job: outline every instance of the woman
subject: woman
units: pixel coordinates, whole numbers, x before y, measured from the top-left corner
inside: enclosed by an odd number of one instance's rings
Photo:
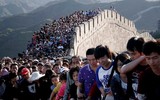
[[[120,54],[115,58],[114,65],[115,70],[117,73],[117,74],[113,76],[111,83],[111,88],[114,98],[114,100],[130,100],[134,99],[134,91],[133,93],[132,87],[130,83],[131,83],[131,79],[130,81],[129,75],[123,74],[121,72],[121,67],[125,64],[129,63],[131,60],[130,61],[130,56],[126,53],[122,53]]]

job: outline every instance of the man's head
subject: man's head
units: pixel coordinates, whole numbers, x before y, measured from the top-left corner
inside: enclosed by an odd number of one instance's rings
[[[42,70],[42,74],[45,74],[48,69],[52,69],[52,65],[48,63],[47,63],[43,66]]]
[[[96,48],[89,48],[86,52],[86,57],[89,64],[94,67],[97,67],[97,62],[94,55],[95,49]]]
[[[21,76],[25,79],[29,79],[30,75],[30,72],[28,68],[23,68],[21,71]]]
[[[143,45],[145,42],[143,38],[141,37],[133,37],[129,39],[127,43],[127,49],[130,55],[132,60],[134,60],[138,58],[142,55],[142,49]]]
[[[54,64],[53,69],[56,74],[59,74],[60,72],[60,65],[58,64]]]
[[[111,53],[109,48],[106,46],[98,45],[95,49],[94,57],[95,55],[95,57],[101,65],[106,66],[107,66],[112,57],[111,58],[112,53]]]
[[[18,70],[18,64],[17,63],[13,63],[12,65],[11,63],[10,69],[11,73],[13,73],[17,74]]]
[[[81,60],[79,56],[73,56],[71,59],[71,63],[70,67],[74,67],[78,66],[81,67]]]
[[[153,71],[154,70],[160,69],[160,43],[155,41],[149,41],[145,43],[143,47],[143,52],[146,57],[146,60],[148,64],[149,64]]]
[[[61,58],[57,58],[56,63],[57,64],[59,64],[60,68],[63,64],[63,59]]]

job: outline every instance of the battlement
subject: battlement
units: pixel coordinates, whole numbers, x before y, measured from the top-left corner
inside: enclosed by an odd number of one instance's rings
[[[125,47],[127,42],[130,37],[139,35],[139,33],[138,33],[134,23],[132,22],[134,21],[129,20],[123,16],[122,16],[114,10],[104,10],[96,16],[92,18],[86,22],[84,22],[74,29],[76,34],[74,37],[73,44],[73,49],[71,55],[78,55],[85,56],[85,52],[88,48],[93,47],[95,47],[100,44],[108,45],[113,51],[119,52],[125,50]]]

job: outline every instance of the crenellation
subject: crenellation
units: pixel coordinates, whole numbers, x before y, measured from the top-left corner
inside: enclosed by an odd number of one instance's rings
[[[79,27],[76,27],[75,30],[76,36],[75,34],[74,40],[77,40],[75,41],[73,42],[75,43],[76,41],[76,43],[80,42],[78,41],[80,36],[80,31]]]
[[[109,14],[108,10],[104,10],[105,12],[106,18],[110,17],[109,16],[108,12]]]
[[[116,11],[116,18],[118,21],[119,23],[120,21],[120,13],[119,15]]]
[[[103,21],[106,17],[105,13],[106,12],[102,11],[102,23]]]
[[[133,36],[141,36],[146,37],[149,39],[153,39],[149,33],[141,34],[141,35],[138,33],[134,23],[133,22],[133,21],[127,19],[123,16],[122,16],[114,10],[103,10],[102,13],[92,18],[88,21],[83,23],[78,27],[77,26],[75,30],[76,34],[74,41],[74,47],[73,52],[74,50],[74,55],[78,55],[86,57],[85,56],[85,52],[88,48],[93,47],[95,47],[100,44],[107,45],[114,51],[116,52],[120,52],[126,50],[126,44],[129,38]]]
[[[82,40],[84,36],[84,31],[85,31],[84,27],[85,29],[84,23],[83,23],[79,25],[81,30],[81,34],[80,39]]]
[[[100,13],[101,19],[101,23],[103,19],[103,13]]]
[[[122,16],[120,14],[120,23],[122,20]]]
[[[93,17],[94,22],[93,20],[93,27],[94,25],[93,30],[96,29],[97,25],[97,16]]]
[[[101,24],[101,20],[100,19],[101,17],[100,16],[102,15],[98,14],[97,17],[97,25]]]

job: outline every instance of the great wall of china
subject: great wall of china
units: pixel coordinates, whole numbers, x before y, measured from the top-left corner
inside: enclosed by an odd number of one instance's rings
[[[124,51],[126,50],[126,46],[128,39],[134,36],[139,36],[143,37],[147,40],[153,39],[153,37],[148,33],[138,33],[134,23],[123,16],[122,16],[114,10],[104,10],[99,14],[88,21],[81,24],[75,29],[76,34],[73,36],[74,38],[72,42],[71,50],[70,51],[70,55],[79,55],[83,57],[85,57],[85,53],[87,49],[91,47],[95,47],[100,44],[109,46],[109,47],[112,51],[119,52]]]

